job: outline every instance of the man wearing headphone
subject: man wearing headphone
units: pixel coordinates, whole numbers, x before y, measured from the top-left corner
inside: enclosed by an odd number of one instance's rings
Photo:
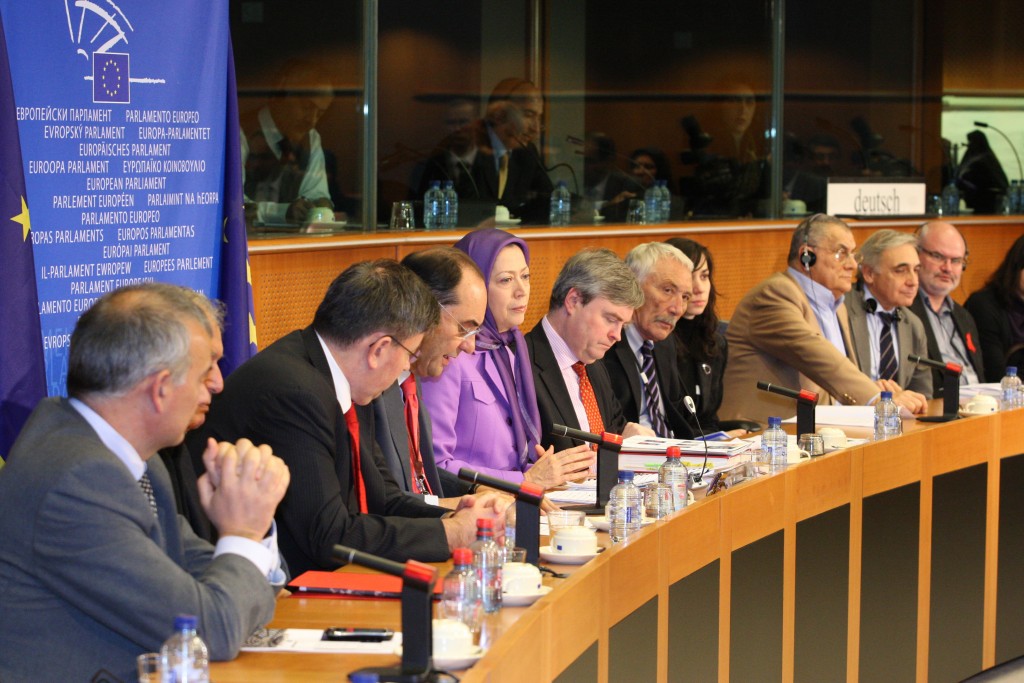
[[[802,221],[792,236],[786,271],[774,274],[753,288],[737,306],[727,330],[729,353],[724,382],[724,395],[720,415],[723,419],[744,418],[765,422],[768,416],[790,417],[795,414],[795,401],[755,389],[756,381],[764,381],[795,389],[806,389],[818,393],[822,402],[855,405],[872,404],[877,398],[882,387],[858,369],[855,350],[850,337],[848,315],[842,299],[852,287],[856,264],[853,254],[856,245],[850,228],[840,219],[824,214],[816,214]],[[894,389],[894,401],[914,413],[923,413],[927,406],[926,398],[915,392],[904,391],[891,381],[883,388]]]

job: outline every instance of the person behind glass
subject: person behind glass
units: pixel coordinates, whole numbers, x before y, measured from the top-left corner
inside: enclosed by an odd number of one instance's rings
[[[68,398],[46,398],[38,404],[14,444],[0,475],[0,587],[3,605],[0,621],[0,677],[5,681],[135,680],[135,657],[159,649],[179,613],[197,614],[212,660],[235,658],[249,633],[273,619],[276,595],[287,579],[279,561],[274,511],[289,485],[289,470],[270,448],[241,439],[234,443],[206,441],[201,448],[208,472],[197,482],[204,510],[221,535],[216,546],[198,538],[176,513],[168,474],[156,451],[180,443],[189,425],[211,400],[210,385],[216,369],[214,341],[220,331],[211,322],[209,305],[197,305],[194,293],[172,285],[151,283],[123,288],[102,296],[80,317],[71,336],[67,381]]]
[[[644,304],[634,310],[631,324],[626,327],[623,336],[599,361],[608,372],[614,394],[618,398],[625,418],[649,428],[659,437],[685,439],[692,438],[695,434],[686,418],[683,398],[687,393],[680,379],[674,330],[677,322],[685,312],[691,295],[693,262],[672,245],[658,242],[649,242],[633,247],[624,260],[636,277],[644,293]]]
[[[475,340],[484,319],[487,303],[487,292],[480,269],[466,254],[452,247],[434,247],[408,254],[401,263],[418,276],[434,295],[442,313],[438,323],[427,331],[409,371],[401,374],[396,382],[372,402],[375,417],[376,439],[389,469],[397,484],[406,494],[421,497],[428,502],[453,509],[457,506],[460,496],[469,492],[470,486],[452,473],[436,466],[433,423],[426,404],[422,399],[423,380],[440,377],[461,353],[472,354],[475,348]]]
[[[592,204],[594,211],[613,221],[624,221],[628,199],[642,195],[642,189],[634,177],[619,170],[616,165],[618,154],[614,140],[601,132],[588,132],[585,137],[583,149],[584,169],[584,185],[586,199]]]
[[[786,198],[803,201],[807,210],[811,212],[824,211],[827,197],[828,178],[836,175],[836,167],[841,159],[841,149],[838,140],[830,134],[820,133],[809,137],[805,148],[806,160],[802,167],[784,181],[783,188]]]
[[[456,473],[463,467],[511,481],[529,481],[548,488],[585,475],[593,462],[592,452],[584,445],[557,452],[539,447],[541,427],[530,355],[519,326],[525,318],[530,294],[529,250],[525,242],[511,234],[495,228],[483,228],[470,233],[454,245],[473,260],[487,276],[487,311],[477,336],[476,351],[452,360],[446,371],[423,381],[423,398],[433,421],[435,457],[439,466]]]
[[[482,127],[478,127],[477,144],[482,148],[477,166],[473,169],[479,198],[493,200],[509,208],[512,215],[530,223],[545,223],[548,217],[548,203],[553,187],[536,145],[540,138],[543,101],[539,91],[531,82],[516,78],[501,81],[490,94]]]
[[[414,170],[410,184],[412,199],[421,199],[433,181],[445,182],[451,179],[460,198],[469,199],[479,198],[479,192],[473,175],[479,149],[474,127],[478,119],[479,104],[469,98],[457,97],[449,101],[445,109],[444,125],[445,137],[440,141],[427,159],[419,163]]]
[[[959,286],[968,262],[967,242],[953,224],[940,221],[930,221],[917,228],[917,248],[920,258],[919,293],[910,308],[925,324],[929,358],[959,364],[962,368],[960,384],[977,384],[985,375],[979,335],[973,316],[949,295]],[[944,372],[936,368],[932,374],[934,398],[943,397]]]
[[[758,136],[763,132],[753,125],[756,111],[755,93],[749,84],[742,82],[727,82],[720,85],[721,97],[715,115],[708,126],[709,140],[706,148],[696,153],[696,166],[692,182],[692,196],[688,197],[697,215],[738,216],[750,216],[759,214],[759,202],[766,197],[767,172],[764,152]]]
[[[1013,243],[1006,256],[982,288],[969,296],[964,306],[971,314],[978,327],[983,358],[986,382],[1000,382],[1007,365],[1024,364],[1024,235]]]
[[[709,250],[702,244],[686,238],[671,238],[665,241],[678,249],[694,263],[692,278],[692,291],[686,310],[675,326],[674,333],[676,340],[677,360],[684,389],[688,390],[695,404],[699,425],[707,434],[721,429],[718,410],[722,402],[724,377],[728,351],[727,341],[719,328],[719,319],[716,311],[717,291],[714,285],[714,263]],[[728,430],[731,436],[744,436],[746,429]]]
[[[644,303],[644,293],[630,268],[608,248],[586,248],[572,256],[562,268],[553,286],[547,315],[524,337],[532,363],[541,426],[540,437],[542,446],[560,451],[575,445],[570,438],[551,436],[552,423],[599,434],[606,431],[623,435],[653,435],[653,431],[634,422],[627,422],[606,370],[598,361],[622,337],[623,327],[632,320],[634,311]]]
[[[920,394],[887,384],[882,387],[858,369],[856,351],[849,334],[849,318],[843,297],[852,287],[856,263],[854,256],[855,241],[851,230],[841,219],[823,214],[816,214],[799,223],[792,236],[785,271],[773,274],[750,290],[738,304],[727,329],[728,359],[724,382],[723,401],[719,413],[723,419],[754,419],[762,422],[770,415],[792,416],[796,413],[795,401],[756,389],[756,382],[763,381],[798,390],[805,389],[819,394],[819,402],[852,405],[872,405],[878,398],[880,389],[894,389],[894,402],[915,413],[924,413],[928,403]]]
[[[263,108],[242,118],[242,164],[247,223],[304,222],[313,207],[333,208],[328,182],[321,138],[315,127],[334,100],[334,88],[330,79],[320,66],[304,60],[291,60],[283,67],[276,89]]]
[[[917,297],[920,262],[914,235],[888,229],[875,231],[858,250],[860,280],[844,299],[849,317],[851,338],[856,350],[857,363],[862,372],[879,382],[883,388],[890,388],[883,383],[891,382],[910,391],[917,392],[925,399],[932,398],[931,368],[908,360],[909,354],[927,357],[928,351],[924,323],[908,308]]]
[[[219,398],[214,402],[202,432],[216,435],[251,433],[271,444],[291,469],[292,483],[277,513],[282,551],[292,572],[335,569],[341,564],[332,551],[338,543],[394,560],[444,561],[454,548],[469,544],[475,538],[477,518],[484,516],[495,518],[505,511],[493,496],[464,497],[456,511],[428,504],[418,498],[405,495],[393,479],[376,442],[375,419],[370,403],[389,387],[417,359],[425,331],[438,324],[441,313],[436,299],[421,279],[395,261],[383,259],[352,264],[330,284],[310,326],[292,332],[268,346],[231,373]]]

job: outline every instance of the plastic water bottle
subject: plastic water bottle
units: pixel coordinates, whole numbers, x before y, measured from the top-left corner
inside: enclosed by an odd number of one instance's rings
[[[1013,180],[1007,192],[1007,194],[1009,201],[1009,209],[1010,213],[1015,214],[1021,213],[1021,189],[1019,180]]]
[[[1009,365],[1006,369],[1006,373],[1000,383],[1001,391],[1001,409],[1006,410],[1022,406],[1021,381],[1017,374],[1017,367]]]
[[[550,204],[549,223],[552,226],[566,226],[570,224],[571,220],[571,195],[566,186],[565,181],[559,181],[551,196]]]
[[[672,490],[673,510],[677,511],[686,507],[688,502],[689,472],[681,460],[681,452],[678,446],[672,446],[667,449],[666,459],[659,469],[658,477],[660,483],[670,486]]]
[[[502,580],[501,571],[504,555],[503,551],[494,540],[493,519],[477,519],[477,539],[471,546],[474,568],[481,586],[482,604],[485,612],[492,613],[500,610],[502,599]]]
[[[879,399],[874,408],[874,440],[878,441],[896,437],[902,434],[902,422],[899,412],[899,407],[892,401],[892,391],[882,391]]]
[[[440,229],[444,228],[444,210],[443,205],[444,201],[443,192],[440,187],[440,181],[433,181],[424,196],[424,204],[423,208],[424,218],[424,225],[426,229]]]
[[[669,221],[671,217],[671,204],[672,198],[667,179],[658,181],[661,196],[660,201],[659,221],[665,223]]]
[[[606,507],[606,518],[609,524],[609,532],[613,544],[625,542],[632,535],[640,529],[643,506],[641,490],[634,484],[634,472],[627,470],[619,470],[618,475],[618,482],[611,490],[609,494],[609,501]]]
[[[452,180],[447,180],[445,183],[443,197],[443,205],[444,227],[448,229],[453,229],[457,227],[458,221],[458,207],[459,199]]]
[[[955,216],[959,214],[960,197],[960,193],[956,185],[955,181],[951,181],[942,189],[942,216]]]
[[[190,615],[179,615],[174,622],[175,633],[166,640],[161,648],[161,674],[163,683],[209,683],[209,660],[207,646],[197,634],[197,617]]]
[[[773,472],[780,471],[786,467],[788,460],[788,438],[781,426],[781,417],[772,416],[768,418],[768,428],[762,435],[762,457],[769,466],[769,470]]]
[[[442,594],[441,611],[445,618],[463,621],[475,634],[480,628],[483,607],[481,585],[473,565],[473,552],[468,548],[463,547],[453,550],[453,569],[444,577]]]
[[[645,213],[645,223],[649,224],[660,223],[661,199],[661,195],[658,181],[655,181],[651,186],[647,188],[644,195]]]

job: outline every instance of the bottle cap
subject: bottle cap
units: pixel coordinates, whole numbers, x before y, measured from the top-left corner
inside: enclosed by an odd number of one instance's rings
[[[1008,366],[1006,369],[1006,374],[1012,376],[1018,375],[1017,374],[1017,367],[1015,366]]]
[[[197,628],[198,618],[194,615],[183,615],[185,614],[176,616],[174,623],[174,630],[179,631],[185,629],[195,630]]]
[[[669,458],[681,458],[681,449],[677,446],[671,446],[667,448],[666,456]]]
[[[781,417],[773,416],[768,417],[768,424],[769,428],[781,427],[782,420]]]
[[[478,531],[481,529],[493,530],[493,520],[489,518],[481,518],[476,521]]]
[[[890,391],[882,391],[880,395],[881,400],[891,400],[892,398],[892,392]]]
[[[453,561],[455,565],[464,565],[471,564],[472,560],[472,552],[469,548],[461,547],[453,550]]]
[[[634,479],[634,475],[635,473],[631,470],[619,470],[618,475],[619,481],[627,481],[632,482]]]

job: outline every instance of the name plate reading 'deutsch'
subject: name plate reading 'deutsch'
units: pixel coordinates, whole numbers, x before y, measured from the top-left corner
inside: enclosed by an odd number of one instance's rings
[[[827,192],[827,212],[832,215],[863,216],[867,217],[911,215],[923,215],[926,210],[926,186],[924,182],[887,182],[874,179],[870,180],[829,182]]]

